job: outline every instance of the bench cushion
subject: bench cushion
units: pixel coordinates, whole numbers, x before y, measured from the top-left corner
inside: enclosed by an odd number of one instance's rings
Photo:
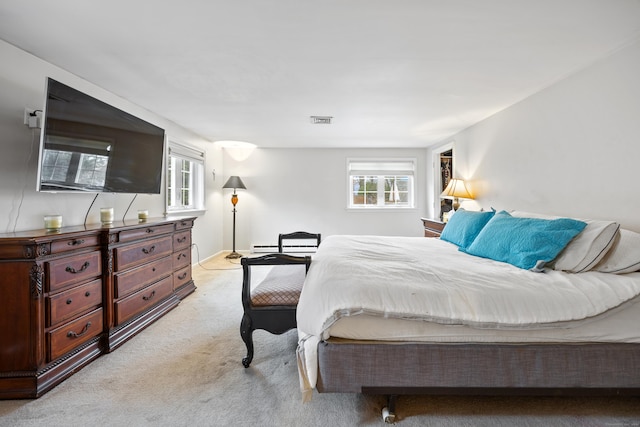
[[[251,306],[297,306],[299,298],[305,278],[305,265],[279,265],[273,267],[262,282],[251,292]]]

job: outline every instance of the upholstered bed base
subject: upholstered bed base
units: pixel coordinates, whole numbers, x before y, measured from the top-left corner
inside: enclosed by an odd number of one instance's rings
[[[610,343],[497,344],[474,343],[382,343],[331,339],[318,344],[319,366],[317,388],[318,392],[351,392],[373,394],[475,394],[580,395],[615,394],[640,395],[640,344]]]

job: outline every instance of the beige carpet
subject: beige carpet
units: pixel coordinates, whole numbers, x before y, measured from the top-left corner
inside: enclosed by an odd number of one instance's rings
[[[0,401],[0,426],[331,426],[382,426],[381,412],[385,398],[355,394],[315,394],[311,402],[303,404],[300,398],[295,357],[296,335],[294,330],[278,337],[259,330],[254,333],[256,356],[249,370],[240,363],[246,351],[238,332],[242,310],[240,301],[241,273],[237,260],[231,263],[220,256],[193,270],[198,289],[174,310],[111,354],[103,356],[37,400]],[[397,425],[404,426],[640,426],[640,398],[602,398],[444,397],[399,397],[397,404]]]

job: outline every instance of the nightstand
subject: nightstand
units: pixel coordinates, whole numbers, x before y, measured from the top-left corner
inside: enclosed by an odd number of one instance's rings
[[[434,237],[439,238],[443,229],[444,229],[445,223],[441,222],[441,221],[424,218],[421,218],[424,226],[424,237]]]

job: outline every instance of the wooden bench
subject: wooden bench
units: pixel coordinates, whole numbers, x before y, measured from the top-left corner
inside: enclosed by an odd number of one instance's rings
[[[247,348],[247,356],[241,360],[245,368],[250,366],[254,352],[252,336],[254,330],[262,329],[274,334],[281,334],[296,327],[296,311],[297,305],[307,271],[311,262],[311,256],[300,257],[283,254],[270,254],[253,258],[242,258],[243,276],[242,302],[244,310],[240,328],[240,334]],[[264,278],[252,291],[251,286],[251,269],[256,266],[274,266]]]
[[[242,257],[241,262],[243,270],[242,302],[244,310],[240,328],[240,334],[247,348],[247,356],[241,360],[245,368],[249,367],[254,355],[254,349],[252,335],[254,330],[261,329],[274,334],[281,334],[297,327],[296,314],[298,301],[311,260],[310,256],[297,256],[280,253],[276,253],[255,257]],[[310,246],[315,249],[320,244],[321,235],[304,232],[279,234],[279,251],[283,252],[283,241],[289,239],[310,239],[316,243]],[[270,270],[262,281],[252,289],[252,268],[258,266],[271,266]]]

